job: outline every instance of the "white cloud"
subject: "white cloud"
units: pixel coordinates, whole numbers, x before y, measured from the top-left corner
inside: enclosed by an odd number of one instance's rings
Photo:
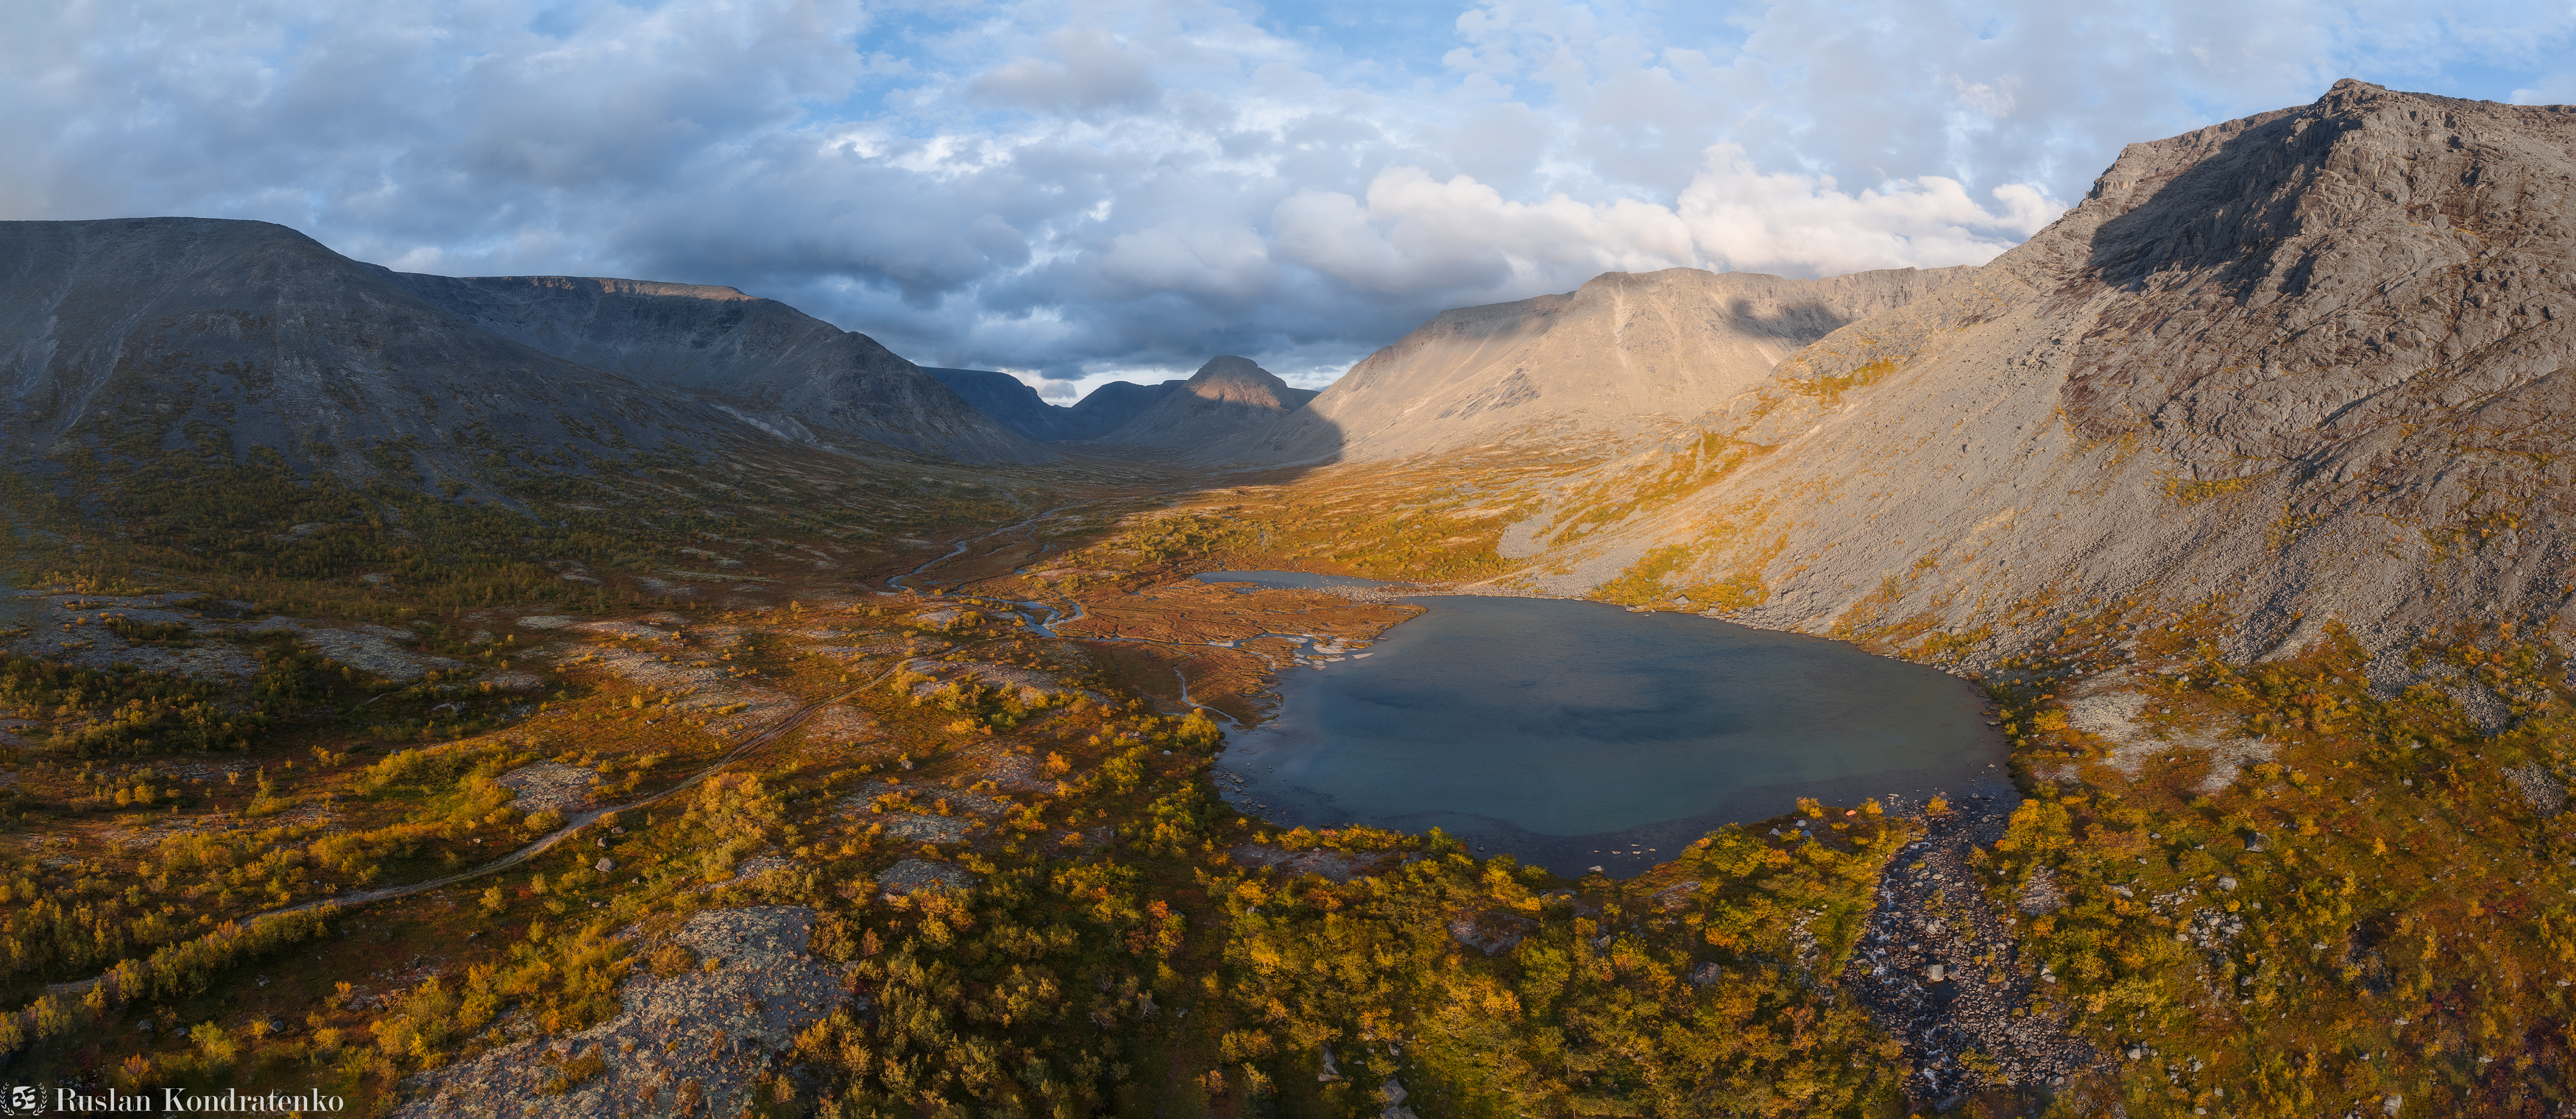
[[[1143,229],[1114,236],[1092,265],[1096,291],[1111,298],[1134,299],[1161,292],[1189,292],[1203,298],[1232,302],[1254,299],[1268,291],[1273,280],[1266,244],[1258,232],[1246,226],[1176,219]]]
[[[1473,299],[1545,290],[1606,271],[1652,270],[1690,262],[1690,235],[1668,209],[1630,199],[1588,204],[1557,194],[1535,203],[1510,202],[1492,187],[1461,174],[1439,182],[1417,167],[1394,167],[1380,173],[1367,188],[1365,204],[1345,193],[1307,191],[1283,201],[1273,212],[1272,223],[1282,256],[1344,286],[1396,296],[1435,291]]]
[[[1989,192],[2001,208],[1993,212],[1973,199],[1961,183],[1941,176],[1926,176],[1853,192],[1841,191],[1832,177],[1756,170],[1732,144],[1710,149],[1707,167],[1680,195],[1679,212],[1704,259],[1725,269],[1826,276],[1868,269],[1980,264],[2035,232],[2065,208],[2029,184],[2006,184]]]
[[[1064,28],[1047,37],[1053,60],[1022,56],[967,83],[970,92],[1012,106],[1049,113],[1073,113],[1148,107],[1162,92],[1152,73],[1155,56],[1094,29]]]
[[[2008,184],[1990,191],[1994,207],[1978,204],[1957,181],[1934,175],[1846,193],[1828,176],[1759,172],[1731,144],[1710,148],[1705,166],[1670,207],[1634,198],[1586,204],[1560,194],[1530,205],[1508,201],[1492,188],[1461,174],[1441,183],[1415,167],[1389,168],[1372,181],[1365,202],[1338,192],[1303,191],[1281,202],[1271,216],[1278,256],[1348,287],[1397,295],[1438,291],[1462,302],[1568,288],[1605,271],[1643,272],[1681,266],[1819,276],[1869,269],[1982,263],[2041,228],[2064,208],[2028,184]]]

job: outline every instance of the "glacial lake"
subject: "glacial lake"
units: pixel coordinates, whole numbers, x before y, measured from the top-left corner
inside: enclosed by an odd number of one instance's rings
[[[1573,600],[1429,595],[1405,598],[1428,612],[1387,630],[1364,656],[1280,671],[1277,716],[1253,728],[1232,730],[1218,765],[1242,781],[1225,786],[1237,807],[1284,825],[1332,826],[1359,823],[1418,833],[1438,827],[1484,854],[1504,854],[1572,876],[1598,865],[1614,877],[1643,872],[1719,826],[1788,813],[1801,795],[1849,805],[1875,797],[1894,810],[1935,796],[2010,795],[2003,737],[1986,723],[1976,687],[1938,670],[1870,654],[1848,644],[1675,613],[1631,613],[1617,606]],[[1280,586],[1376,585],[1366,580],[1288,572],[1210,572],[1198,579]]]

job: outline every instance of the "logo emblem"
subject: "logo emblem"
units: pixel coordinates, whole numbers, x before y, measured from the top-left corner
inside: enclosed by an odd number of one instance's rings
[[[11,1114],[37,1114],[42,1112],[44,1106],[41,1089],[33,1086],[14,1086],[9,1089],[8,1101]]]

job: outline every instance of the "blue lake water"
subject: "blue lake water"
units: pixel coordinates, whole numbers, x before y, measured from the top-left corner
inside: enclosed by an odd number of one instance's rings
[[[1849,805],[1871,798],[1911,805],[1929,797],[2008,793],[2004,741],[1986,722],[1978,689],[1944,672],[1863,652],[1849,644],[1672,613],[1635,614],[1607,604],[1555,599],[1423,596],[1406,599],[1428,612],[1392,628],[1363,657],[1281,672],[1279,714],[1269,722],[1232,733],[1219,764],[1246,782],[1230,798],[1279,823],[1324,826],[1361,823],[1420,833],[1436,826],[1485,850],[1572,875],[1598,865],[1615,876],[1641,871],[1722,824],[1763,819],[1791,810],[1801,795]],[[1369,581],[1286,572],[1216,572],[1200,579],[1309,587]]]

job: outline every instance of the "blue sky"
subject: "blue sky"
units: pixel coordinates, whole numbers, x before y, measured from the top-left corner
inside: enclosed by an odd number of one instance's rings
[[[2123,5],[1907,3],[849,3],[842,0],[370,4],[6,1],[0,40],[0,218],[221,215],[284,222],[362,260],[449,274],[575,273],[732,284],[870,334],[920,363],[1011,369],[1061,400],[1102,379],[1178,376],[1216,353],[1242,353],[1313,387],[1442,308],[1568,290],[1601,271],[1691,266],[1799,275],[1979,262],[2028,235],[2077,196],[2123,144],[2315,98],[2338,76],[2463,97],[2529,102],[2576,101],[2570,5],[2204,2]]]

